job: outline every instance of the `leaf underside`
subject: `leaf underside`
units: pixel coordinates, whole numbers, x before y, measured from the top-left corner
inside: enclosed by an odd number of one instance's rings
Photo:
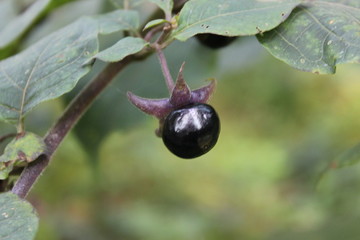
[[[114,0],[110,0],[110,1],[116,8],[123,9],[132,9],[140,5],[144,0]]]
[[[21,199],[16,195],[10,192],[0,194],[0,239],[5,240],[30,240],[34,239],[38,226],[38,218],[33,207],[32,208],[31,204]]]
[[[120,31],[127,30],[132,31],[136,31],[139,27],[140,23],[139,20],[139,16],[137,11],[127,10],[117,10],[112,12],[93,17],[99,24],[99,33],[102,34],[109,34]]]
[[[4,120],[8,122],[16,122],[22,119],[24,115],[41,102],[55,98],[71,90],[79,79],[91,70],[89,66],[83,66],[84,62],[96,53],[98,48],[97,39],[97,26],[95,22],[89,18],[84,18],[50,35],[19,54],[0,62],[0,102],[0,120]]]
[[[132,11],[119,10],[106,14],[93,17],[85,17],[61,29],[46,37],[22,52],[12,57],[6,59],[0,62],[0,121],[3,121],[16,124],[22,121],[25,115],[37,105],[41,102],[56,98],[73,89],[78,81],[86,74],[90,71],[93,57],[98,53],[98,34],[107,34],[123,30],[132,30],[138,28],[139,24],[139,17],[137,12]],[[127,55],[123,53],[124,58]]]
[[[292,66],[300,70],[323,74],[330,74],[335,73],[337,64],[346,63],[360,63],[360,1],[338,1],[325,0],[321,1],[313,1],[298,7],[294,11],[286,21],[278,27],[257,37],[260,42],[274,56]]]
[[[275,27],[285,20],[291,12],[300,2],[299,0],[289,0],[285,1],[275,0],[260,1],[252,0],[225,0],[221,1],[215,0],[198,0],[196,1],[190,1],[185,4],[179,15],[178,28],[172,33],[172,37],[184,41],[193,36],[200,33],[210,33],[227,36],[254,35],[271,29]]]
[[[127,37],[122,39],[109,48],[102,51],[98,53],[95,57],[103,61],[108,62],[116,62],[121,60],[127,56],[138,52],[142,50],[148,43],[144,40],[141,38],[129,37]]]

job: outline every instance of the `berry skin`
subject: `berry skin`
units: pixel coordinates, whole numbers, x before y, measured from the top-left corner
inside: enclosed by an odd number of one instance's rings
[[[217,49],[222,48],[228,45],[234,41],[237,37],[230,37],[213,34],[199,34],[197,35],[196,36],[197,40],[203,45],[209,48],[213,49]]]
[[[201,103],[194,103],[175,110],[170,113],[165,119],[162,131],[162,139],[167,148],[174,154],[179,157],[188,159],[197,157],[203,155],[213,148],[216,143],[217,142],[220,130],[220,121],[218,116],[214,109],[210,105]]]

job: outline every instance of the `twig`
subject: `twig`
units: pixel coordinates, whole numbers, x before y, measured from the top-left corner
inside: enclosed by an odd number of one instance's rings
[[[145,41],[149,42],[153,36],[157,33],[162,31],[163,27],[162,25],[160,26],[158,26],[153,28],[147,32],[144,38]]]
[[[171,94],[174,87],[175,86],[174,81],[169,70],[167,62],[164,54],[162,50],[159,46],[155,44],[155,46],[158,58],[162,69],[163,75],[164,75],[166,84],[170,94]]]
[[[44,140],[47,146],[47,150],[45,154],[41,155],[37,160],[30,163],[24,170],[12,189],[12,192],[16,194],[21,198],[25,198],[38,178],[48,165],[54,153],[64,138],[74,126],[96,98],[114,78],[122,70],[130,63],[136,61],[140,61],[150,56],[153,52],[153,48],[147,48],[137,55],[129,56],[118,62],[108,64],[106,68],[87,85],[73,100],[68,106],[63,114],[45,136]],[[156,11],[151,16],[148,21],[156,18],[160,11]]]
[[[44,137],[44,140],[47,146],[46,154],[41,155],[37,160],[32,162],[26,167],[13,187],[12,192],[16,194],[21,198],[25,198],[33,185],[49,163],[52,156],[64,138],[73,127],[95,99],[121,70],[131,62],[138,59],[130,56],[117,63],[111,63],[80,92],[68,106],[64,113],[60,118]],[[143,57],[148,53],[143,53]]]

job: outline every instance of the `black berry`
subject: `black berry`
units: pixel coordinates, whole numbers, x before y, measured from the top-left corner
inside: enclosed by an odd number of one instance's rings
[[[230,37],[213,34],[200,34],[196,35],[196,37],[201,44],[212,49],[216,49],[224,47],[228,45],[234,41],[237,37]]]
[[[209,105],[200,103],[188,105],[173,111],[165,118],[162,131],[162,139],[167,148],[174,154],[182,158],[194,158],[203,155],[213,148],[216,143],[217,142],[220,130],[220,121],[218,116],[214,109]]]

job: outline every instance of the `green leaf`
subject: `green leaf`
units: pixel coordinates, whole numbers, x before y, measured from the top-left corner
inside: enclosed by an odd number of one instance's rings
[[[331,167],[334,168],[340,168],[353,165],[359,163],[360,161],[360,144],[357,144],[357,145],[349,149],[343,153],[331,163]]]
[[[168,22],[167,20],[163,19],[157,19],[153,20],[147,23],[144,28],[143,31],[148,29],[151,28],[152,28],[161,24]]]
[[[324,74],[330,74],[335,73],[337,64],[346,63],[360,63],[360,1],[356,0],[347,0],[341,1],[327,0],[321,1],[312,1],[298,7],[285,22],[275,29],[266,33],[262,36],[258,35],[258,39],[271,54],[290,65],[300,70]]]
[[[332,170],[340,169],[346,167],[352,166],[359,163],[360,161],[360,143],[358,143],[358,144],[345,151],[338,156],[336,158],[329,162],[328,166],[324,169],[318,177],[317,182],[318,185],[326,175]]]
[[[82,18],[74,23],[54,33],[43,39],[19,54],[7,59],[0,61],[0,98],[0,120],[15,123],[22,120],[25,115],[34,107],[41,102],[55,98],[71,90],[80,78],[90,71],[90,66],[83,64],[98,52],[97,32],[97,22],[89,18]]]
[[[100,52],[94,57],[103,61],[108,62],[116,62],[121,60],[127,56],[140,52],[144,47],[148,45],[146,41],[141,38],[130,37],[126,37],[117,42],[117,43],[101,52]]]
[[[145,0],[110,0],[110,1],[116,8],[131,9],[136,7],[141,4]]]
[[[287,18],[290,13],[300,2],[300,0],[289,0],[285,1],[277,0],[266,0],[261,1],[251,0],[225,0],[221,1],[215,0],[198,0],[196,1],[190,1],[185,4],[179,15],[178,24],[178,28],[173,31],[172,36],[179,40],[184,41],[193,36],[200,33],[212,33],[227,36],[231,36],[254,35],[272,29],[277,26]]]
[[[149,0],[149,1],[154,3],[158,5],[165,13],[166,14],[171,14],[171,12],[173,8],[173,0]]]
[[[0,50],[7,47],[15,41],[20,38],[22,34],[30,28],[30,27],[37,19],[48,7],[52,0],[38,0],[32,5],[22,14],[16,18],[4,27],[0,32]]]
[[[11,171],[12,171],[13,167],[22,163],[28,163],[33,161],[46,151],[46,146],[42,138],[30,132],[26,132],[23,136],[17,137],[10,142],[6,147],[4,151],[4,154],[0,156],[0,179],[6,179]]]
[[[139,27],[139,15],[137,11],[127,10],[117,10],[112,12],[94,17],[94,19],[98,21],[99,23],[99,33],[102,34],[109,34],[115,32],[127,30],[132,31],[136,31]]]
[[[137,13],[133,11],[118,10],[110,13],[90,18],[82,18],[70,25],[48,36],[17,55],[0,62],[0,104],[0,120],[12,123],[21,123],[25,115],[33,108],[40,103],[44,101],[56,98],[73,89],[77,82],[86,74],[91,70],[91,60],[98,51],[98,41],[97,37],[99,32],[106,34],[122,30],[131,30],[138,27],[139,23],[139,17]]]
[[[31,204],[24,200],[19,198],[18,196],[10,192],[5,193],[0,193],[0,239],[5,240],[31,240],[35,238],[35,235],[38,228],[38,218],[36,213],[34,209]]]

